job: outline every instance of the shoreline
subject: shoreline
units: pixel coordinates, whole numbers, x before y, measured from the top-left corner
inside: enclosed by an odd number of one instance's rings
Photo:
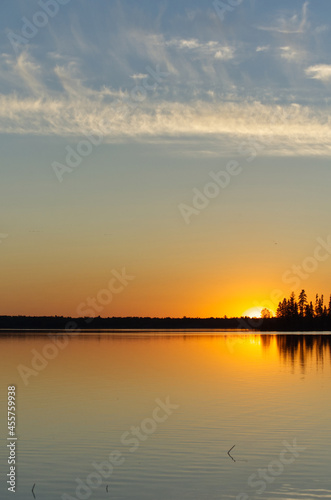
[[[194,336],[213,335],[217,336],[236,335],[297,335],[331,335],[331,330],[261,330],[227,329],[206,329],[204,328],[196,329],[126,329],[85,329],[75,332],[73,331],[69,332],[64,329],[0,329],[0,337],[11,336],[30,336],[47,337],[51,335],[67,336],[74,337],[85,336],[96,334],[108,336],[115,335],[119,335],[127,336],[132,335],[137,336],[144,335],[163,336],[161,335],[172,336],[181,335]]]

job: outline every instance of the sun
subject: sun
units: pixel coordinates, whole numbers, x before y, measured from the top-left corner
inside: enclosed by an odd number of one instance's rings
[[[245,311],[242,315],[244,317],[257,318],[261,318],[261,313],[264,308],[265,310],[265,307],[255,306]],[[268,309],[270,312],[273,317],[275,312],[270,309]]]

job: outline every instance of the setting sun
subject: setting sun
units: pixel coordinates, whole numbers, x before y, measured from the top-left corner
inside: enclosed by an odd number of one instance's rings
[[[271,310],[260,306],[255,306],[245,311],[242,315],[244,317],[256,318],[260,318],[262,316],[262,312],[265,308],[273,317],[275,315],[274,311]]]

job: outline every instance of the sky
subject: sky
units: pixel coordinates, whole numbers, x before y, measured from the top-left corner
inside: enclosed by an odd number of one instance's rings
[[[200,0],[118,0],[3,0],[0,21],[0,80],[1,214],[0,218],[1,314],[17,315],[186,316],[216,317],[241,315],[255,308],[267,307],[275,312],[279,299],[304,288],[313,301],[316,292],[328,296],[331,291],[330,154],[331,58],[330,1]]]

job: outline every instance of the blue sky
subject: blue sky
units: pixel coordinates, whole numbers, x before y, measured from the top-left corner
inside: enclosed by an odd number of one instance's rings
[[[25,311],[74,314],[77,303],[98,290],[113,267],[126,265],[139,277],[126,300],[121,298],[113,311],[123,314],[203,314],[229,314],[223,303],[226,296],[235,301],[235,284],[241,301],[261,261],[270,280],[256,289],[249,300],[262,300],[274,286],[281,287],[283,271],[312,252],[316,238],[328,234],[329,227],[330,93],[331,82],[330,23],[331,3],[324,1],[270,1],[244,0],[220,19],[212,1],[148,1],[62,0],[63,4],[51,2],[54,15],[41,14],[43,1],[3,0],[0,24],[0,143],[2,151],[0,234],[9,234],[0,244],[6,283],[4,312]],[[193,189],[201,189],[208,181],[209,172],[223,169],[231,158],[239,162],[243,172],[187,226],[177,206],[191,203]],[[75,169],[66,163],[66,156],[91,134],[103,144],[92,145]],[[326,262],[304,285],[312,290],[319,285],[326,293],[331,270]],[[184,286],[176,290],[178,280],[197,287],[193,298]],[[208,307],[206,289],[221,295]],[[283,242],[277,254],[273,242]]]

